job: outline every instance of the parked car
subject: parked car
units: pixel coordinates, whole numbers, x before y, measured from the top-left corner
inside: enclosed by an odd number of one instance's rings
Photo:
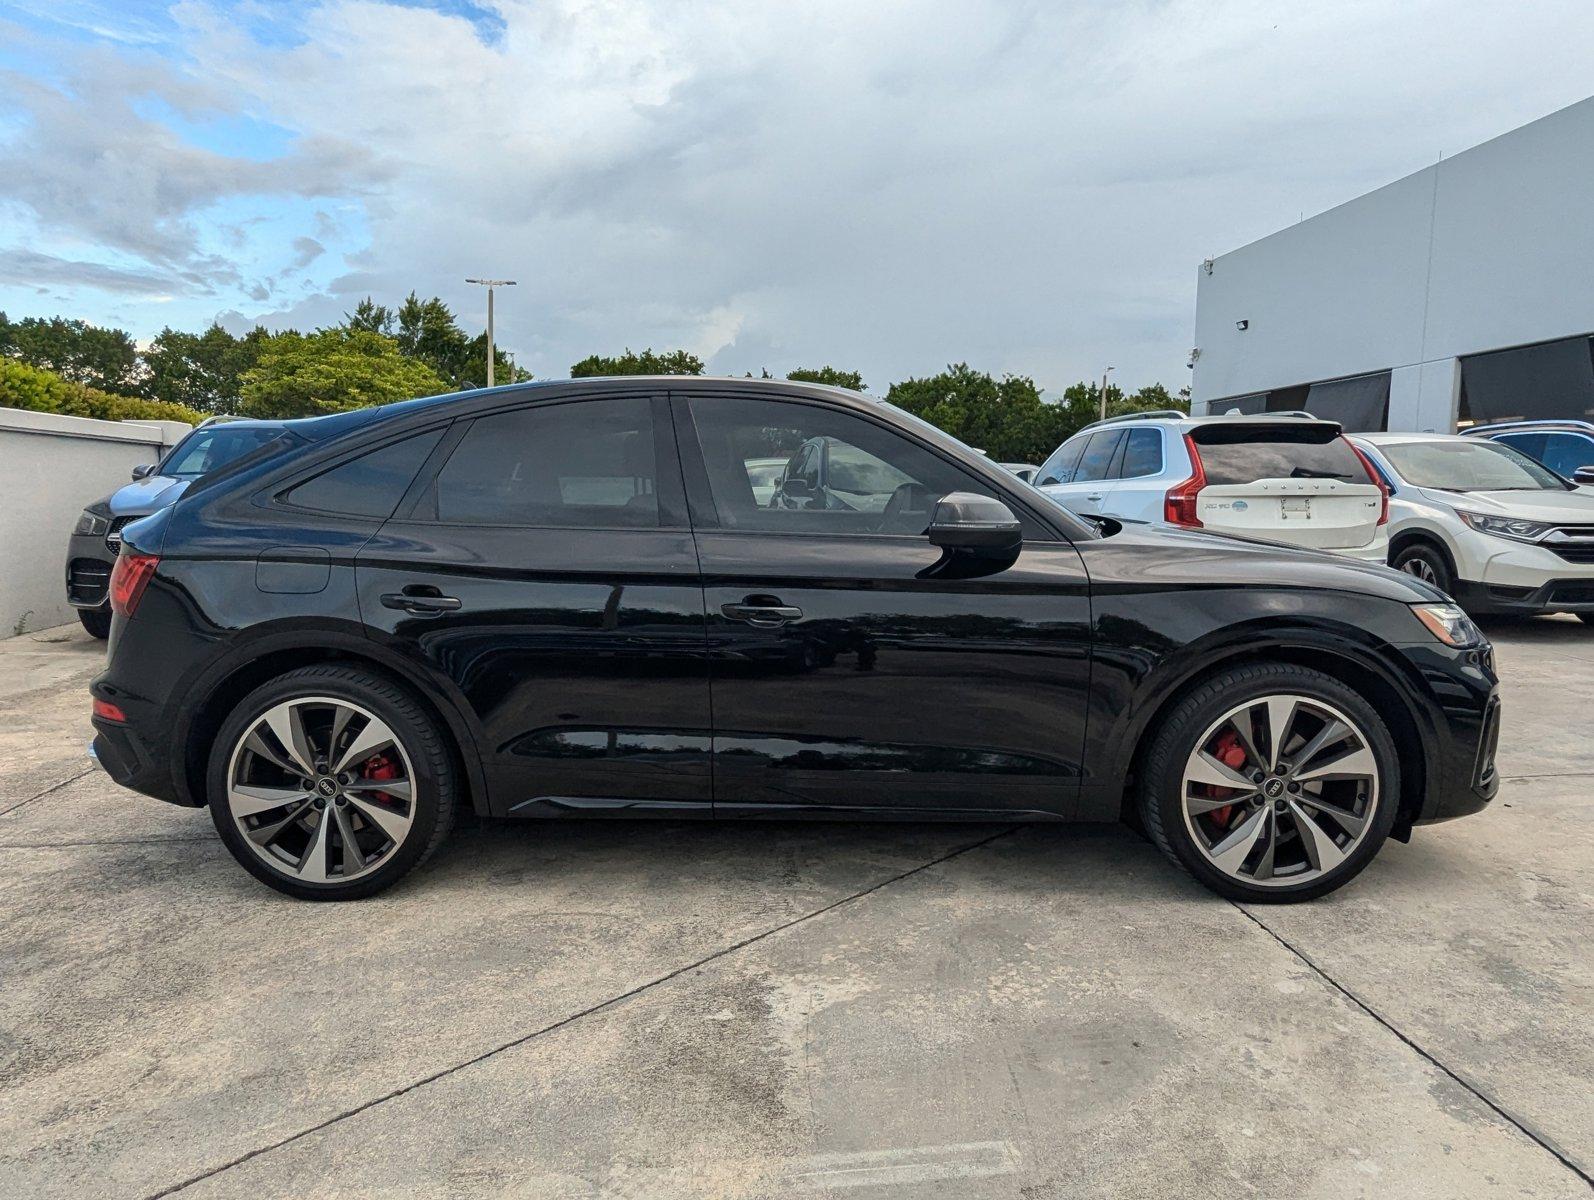
[[[157,464],[135,467],[131,482],[84,509],[70,534],[65,574],[68,603],[77,611],[81,624],[93,637],[106,639],[112,621],[107,589],[121,538],[122,527],[175,501],[193,480],[228,463],[281,434],[282,422],[210,418],[180,440]]]
[[[1502,440],[1433,434],[1380,433],[1353,436],[1391,488],[1390,564],[1441,589],[1472,613],[1573,613],[1594,624],[1594,494],[1579,488]]]
[[[1196,528],[1329,551],[1372,562],[1384,562],[1387,552],[1387,498],[1378,477],[1344,436],[1339,424],[1302,413],[1192,418],[1173,410],[1119,416],[1089,425],[1062,444],[1039,470],[1035,485],[1079,514]]]
[[[1038,465],[1027,463],[1000,463],[1002,467],[1025,482],[1032,482],[1039,469]]]
[[[885,403],[838,389],[784,382],[656,378],[519,384],[299,421],[257,456],[194,483],[175,504],[127,527],[111,587],[114,617],[106,670],[92,683],[95,756],[118,783],[176,804],[206,805],[226,846],[255,877],[291,896],[339,900],[377,893],[436,851],[460,805],[494,816],[833,817],[1103,821],[1137,814],[1163,852],[1220,894],[1253,900],[1301,900],[1337,888],[1364,868],[1387,836],[1482,809],[1496,793],[1497,684],[1489,645],[1460,609],[1429,584],[1378,566],[1195,530],[1086,523],[941,431]],[[773,444],[818,447],[850,468],[845,503],[758,504],[747,467]]]
[[[1486,438],[1513,447],[1579,485],[1594,485],[1594,422],[1579,420],[1538,420],[1509,422],[1471,427],[1463,432],[1463,436]]]

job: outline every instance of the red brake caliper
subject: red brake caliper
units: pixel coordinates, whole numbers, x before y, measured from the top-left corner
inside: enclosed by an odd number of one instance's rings
[[[366,779],[379,781],[395,779],[399,776],[398,767],[385,754],[376,753],[364,762],[362,773]],[[374,793],[388,803],[394,803],[394,798],[386,792]]]
[[[1211,752],[1214,758],[1231,768],[1237,770],[1241,769],[1247,761],[1247,752],[1237,733],[1231,729],[1225,729],[1215,741]],[[1221,827],[1226,827],[1233,811],[1232,806],[1226,805],[1213,810],[1209,814],[1215,823]],[[1214,800],[1236,793],[1239,789],[1211,786],[1210,790]]]

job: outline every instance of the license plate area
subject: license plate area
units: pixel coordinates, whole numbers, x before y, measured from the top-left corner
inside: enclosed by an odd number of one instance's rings
[[[1311,519],[1311,497],[1286,497],[1280,499],[1281,517],[1285,519]]]

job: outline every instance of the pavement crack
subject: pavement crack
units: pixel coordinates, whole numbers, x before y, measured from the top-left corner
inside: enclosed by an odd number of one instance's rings
[[[95,772],[97,768],[91,765],[75,775],[60,781],[29,797],[0,810],[0,816],[4,816],[59,790]]]
[[[684,965],[525,1034],[342,1111],[304,1129],[247,1152],[146,1196],[145,1200],[161,1200],[258,1157],[291,1144],[359,1114],[448,1077],[653,990],[673,980],[797,926],[801,925],[1014,833],[1019,826],[1008,826],[1000,831],[947,852],[820,907],[732,943]]]
[[[159,837],[49,842],[0,842],[0,850],[41,850],[105,846],[179,844],[215,841],[214,835],[197,836]]]
[[[1467,1078],[1402,1030],[1365,1000],[1330,974],[1309,955],[1272,928],[1241,904],[1229,901],[1238,911],[1299,960],[1326,983],[1418,1055],[1532,1142],[1551,1155],[1586,1184],[1594,1188],[1594,1177],[1548,1136],[1534,1128],[1526,1119],[1512,1112],[1475,1082]]]

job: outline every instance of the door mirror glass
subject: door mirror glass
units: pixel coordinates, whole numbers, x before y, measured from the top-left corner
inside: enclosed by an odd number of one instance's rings
[[[935,507],[928,532],[931,544],[946,549],[992,550],[1009,550],[1018,546],[1023,538],[1020,521],[1005,504],[994,498],[966,492],[953,492],[941,497]]]
[[[140,480],[151,474],[154,470],[154,464],[144,464],[133,467],[131,474],[131,479],[135,481]]]

